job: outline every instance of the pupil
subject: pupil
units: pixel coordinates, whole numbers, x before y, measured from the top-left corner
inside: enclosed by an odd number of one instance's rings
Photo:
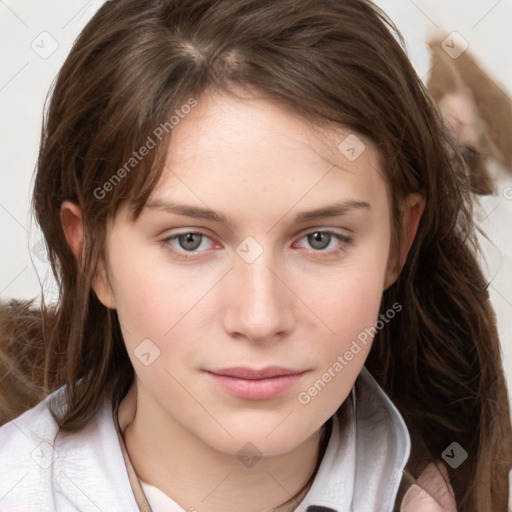
[[[200,235],[193,233],[188,233],[186,234],[181,236],[181,240],[185,241],[182,244],[180,240],[180,246],[181,244],[184,249],[192,250],[196,249],[199,245],[200,243]],[[198,236],[199,242],[199,243],[195,242],[194,241],[194,237]]]
[[[330,235],[327,233],[320,232],[316,232],[311,235],[309,235],[310,237],[310,242],[313,247],[318,249],[322,249],[328,246],[330,239]]]

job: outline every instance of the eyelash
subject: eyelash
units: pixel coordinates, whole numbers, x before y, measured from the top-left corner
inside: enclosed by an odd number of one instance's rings
[[[352,237],[344,235],[328,230],[321,230],[317,229],[304,234],[299,240],[301,240],[315,233],[323,233],[335,238],[340,242],[339,247],[332,250],[321,249],[321,250],[310,249],[312,252],[317,253],[323,257],[333,257],[343,252],[351,245],[353,241]],[[189,234],[199,235],[202,237],[210,239],[210,236],[206,233],[202,231],[187,231],[175,234],[166,238],[161,241],[161,245],[181,259],[186,260],[199,257],[203,251],[198,252],[192,251],[178,250],[171,246],[171,242],[178,239],[181,236]]]

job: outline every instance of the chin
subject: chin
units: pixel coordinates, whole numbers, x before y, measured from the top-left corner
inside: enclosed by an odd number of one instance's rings
[[[250,468],[261,458],[277,457],[291,452],[301,444],[301,439],[294,440],[287,436],[276,436],[274,440],[265,439],[264,435],[253,437],[249,432],[246,436],[239,434],[233,438],[230,442],[220,443],[215,443],[213,448],[229,456],[235,456],[240,459],[240,462]]]
[[[315,434],[319,430],[313,427],[309,431],[298,430],[299,425],[304,426],[304,422],[294,419],[293,423],[286,421],[279,425],[289,412],[281,415],[277,421],[273,417],[271,422],[261,421],[257,424],[243,426],[225,422],[225,427],[233,437],[222,431],[222,435],[211,437],[212,432],[206,433],[207,437],[202,439],[213,448],[225,454],[242,458],[247,457],[271,457],[283,455],[292,451]]]

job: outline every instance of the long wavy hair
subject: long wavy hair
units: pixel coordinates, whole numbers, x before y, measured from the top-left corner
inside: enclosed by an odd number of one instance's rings
[[[444,129],[440,115],[405,54],[400,34],[382,12],[367,0],[118,0],[105,3],[78,37],[55,82],[45,117],[33,195],[33,209],[46,241],[49,259],[61,293],[55,310],[41,312],[46,324],[40,342],[44,357],[33,358],[42,370],[38,398],[65,384],[66,411],[51,410],[62,430],[78,430],[96,414],[104,395],[119,403],[133,381],[134,371],[125,348],[116,311],[104,308],[90,287],[99,262],[104,259],[108,221],[115,217],[121,203],[130,203],[133,220],[139,216],[161,174],[172,131],[169,119],[193,97],[199,100],[209,87],[232,93],[242,87],[282,103],[311,122],[341,124],[372,139],[379,151],[392,195],[393,251],[398,247],[402,217],[400,203],[409,193],[420,192],[426,199],[426,207],[413,246],[396,282],[383,293],[382,312],[398,302],[404,306],[400,315],[377,334],[366,366],[398,407],[412,435],[412,452],[405,471],[413,480],[454,441],[463,446],[469,457],[458,469],[448,468],[459,512],[506,511],[508,496],[508,472],[512,465],[512,440],[509,407],[494,313],[489,302],[488,285],[478,264],[468,172],[457,146]],[[79,259],[74,257],[65,239],[58,210],[66,199],[82,208],[84,240]],[[114,183],[113,177],[161,126],[157,146],[128,173]],[[17,361],[7,363],[13,374]],[[24,308],[26,319],[35,314]]]

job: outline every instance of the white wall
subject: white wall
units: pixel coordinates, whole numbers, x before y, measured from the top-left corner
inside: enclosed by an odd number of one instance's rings
[[[29,199],[33,169],[35,165],[43,105],[46,94],[74,39],[81,28],[101,4],[103,0],[0,0],[0,163],[0,301],[12,298],[30,298],[38,295],[40,288],[37,274],[43,279],[49,268],[44,255],[37,243],[40,237],[29,221]],[[406,38],[411,59],[422,79],[428,76],[428,58],[425,42],[428,35],[441,35],[456,31],[467,41],[468,49],[480,59],[483,67],[493,75],[504,94],[512,98],[512,1],[502,0],[378,0],[378,4],[395,22]],[[495,244],[486,243],[491,296],[497,312],[507,374],[512,391],[512,205],[512,177],[500,181],[498,195],[484,200],[481,224]],[[46,291],[54,288],[51,280],[44,284]]]

